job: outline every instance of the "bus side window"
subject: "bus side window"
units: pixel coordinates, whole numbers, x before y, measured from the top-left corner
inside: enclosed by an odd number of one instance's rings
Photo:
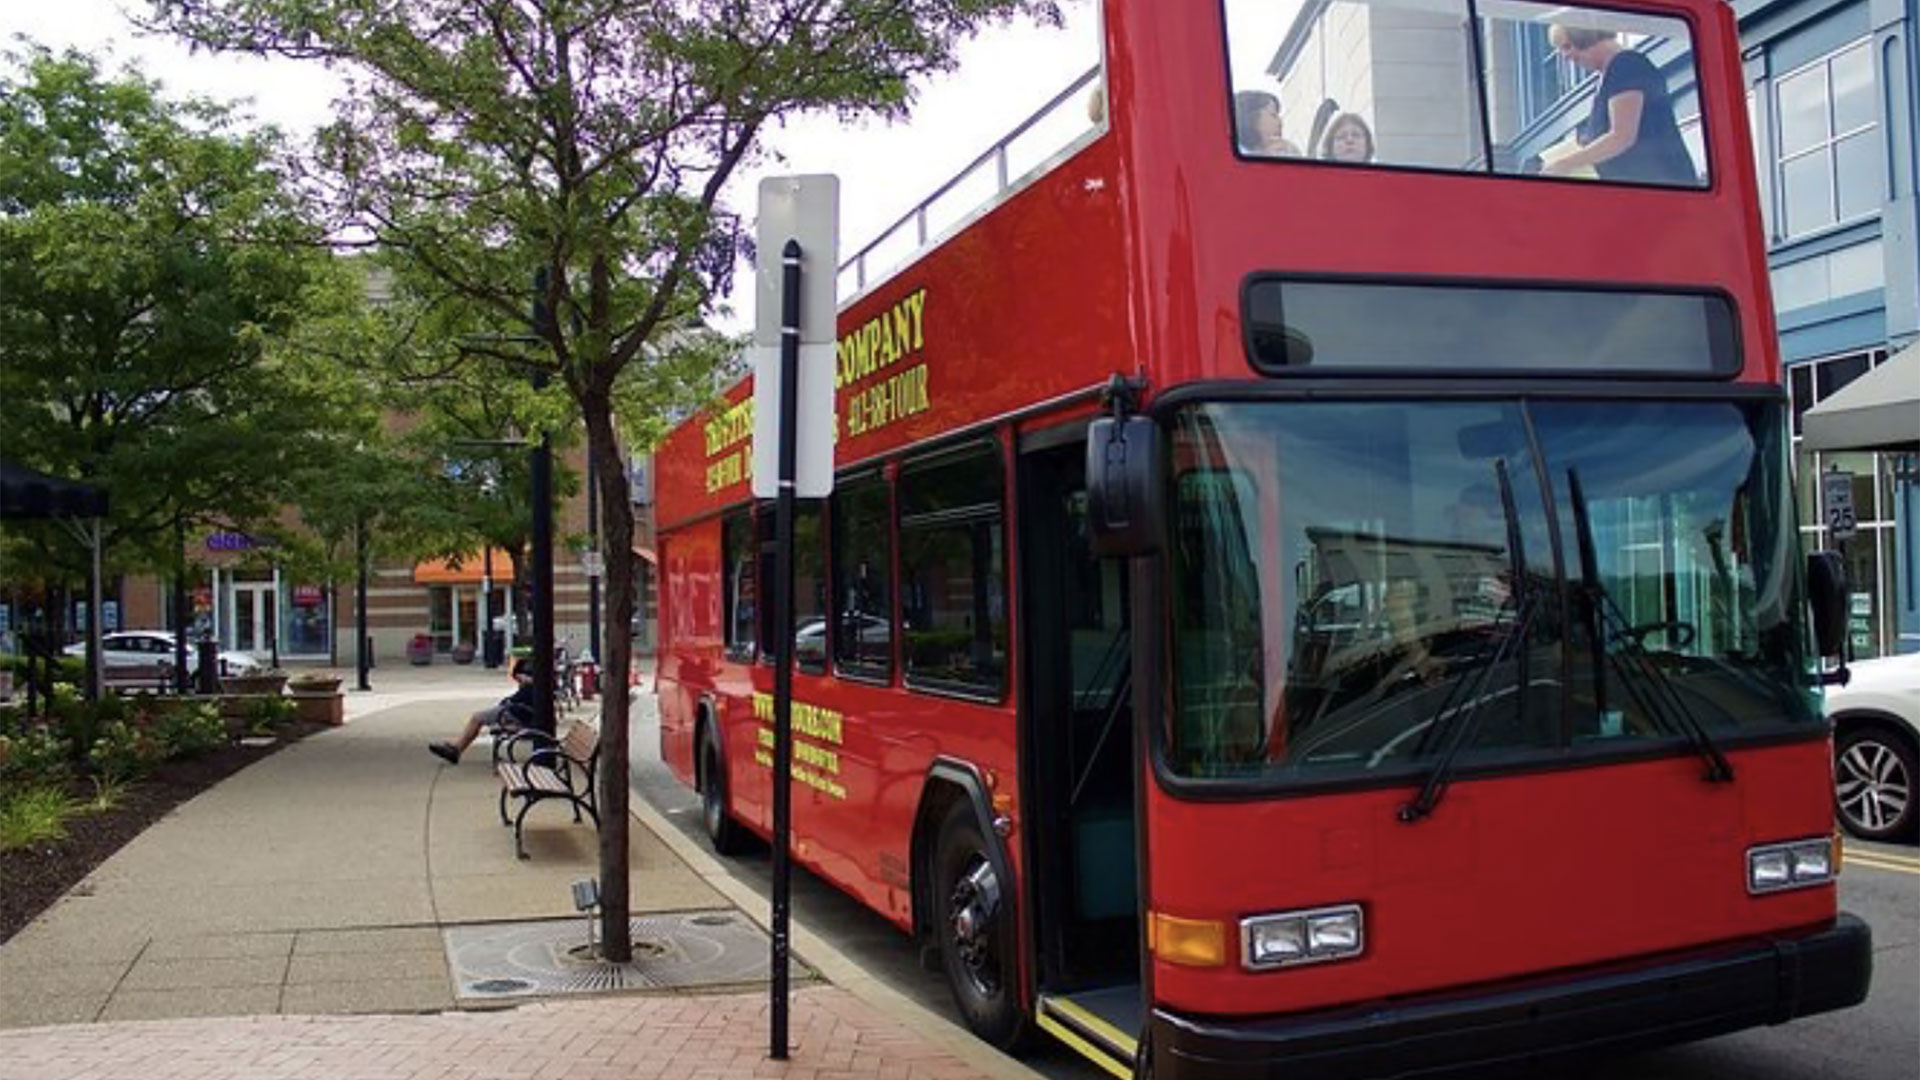
[[[824,625],[826,614],[826,539],[824,525],[824,503],[816,500],[801,500],[795,504],[792,628],[794,636],[794,660],[799,669],[821,675],[826,671],[827,658]]]
[[[1006,614],[1003,521],[1004,471],[996,444],[980,442],[958,452],[941,454],[931,460],[904,466],[899,484],[899,529],[902,576],[904,669],[912,685],[973,695],[999,695],[1005,690],[1009,633]]]
[[[750,662],[754,657],[759,623],[758,562],[752,518],[745,509],[727,515],[722,522],[723,628],[726,655],[732,659]]]
[[[832,602],[830,606],[831,630],[833,663],[837,672],[861,678],[888,680],[892,676],[893,592],[892,531],[890,490],[884,477],[876,474],[842,481],[834,491],[831,516]]]

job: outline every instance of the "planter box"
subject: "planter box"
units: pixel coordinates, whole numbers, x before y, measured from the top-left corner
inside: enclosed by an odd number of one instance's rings
[[[221,684],[224,693],[230,695],[278,695],[283,691],[289,677],[283,673],[274,675],[254,675],[223,678]]]
[[[292,696],[298,720],[339,726],[344,724],[344,695],[337,692],[295,692]]]

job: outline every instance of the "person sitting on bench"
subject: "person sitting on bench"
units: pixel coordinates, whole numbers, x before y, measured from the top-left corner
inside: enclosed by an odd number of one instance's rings
[[[437,742],[429,745],[429,751],[451,764],[457,764],[464,750],[475,741],[483,729],[495,732],[518,730],[532,725],[536,716],[536,693],[531,662],[524,657],[513,661],[511,672],[518,685],[514,693],[494,706],[472,713],[459,737],[454,742]]]

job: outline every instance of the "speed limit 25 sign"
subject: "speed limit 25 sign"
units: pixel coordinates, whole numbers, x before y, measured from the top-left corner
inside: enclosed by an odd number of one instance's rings
[[[1823,518],[1833,540],[1840,541],[1852,539],[1856,533],[1856,517],[1853,499],[1853,477],[1851,473],[1835,471],[1824,473],[1821,478]]]

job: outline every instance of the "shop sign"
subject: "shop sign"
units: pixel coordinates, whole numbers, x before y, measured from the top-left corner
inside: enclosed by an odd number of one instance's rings
[[[292,599],[295,606],[308,608],[317,607],[323,602],[324,593],[321,587],[316,585],[300,585],[293,588]]]
[[[217,531],[209,534],[206,540],[206,549],[213,552],[241,552],[261,548],[274,547],[273,541],[268,538],[255,537],[244,533]]]

